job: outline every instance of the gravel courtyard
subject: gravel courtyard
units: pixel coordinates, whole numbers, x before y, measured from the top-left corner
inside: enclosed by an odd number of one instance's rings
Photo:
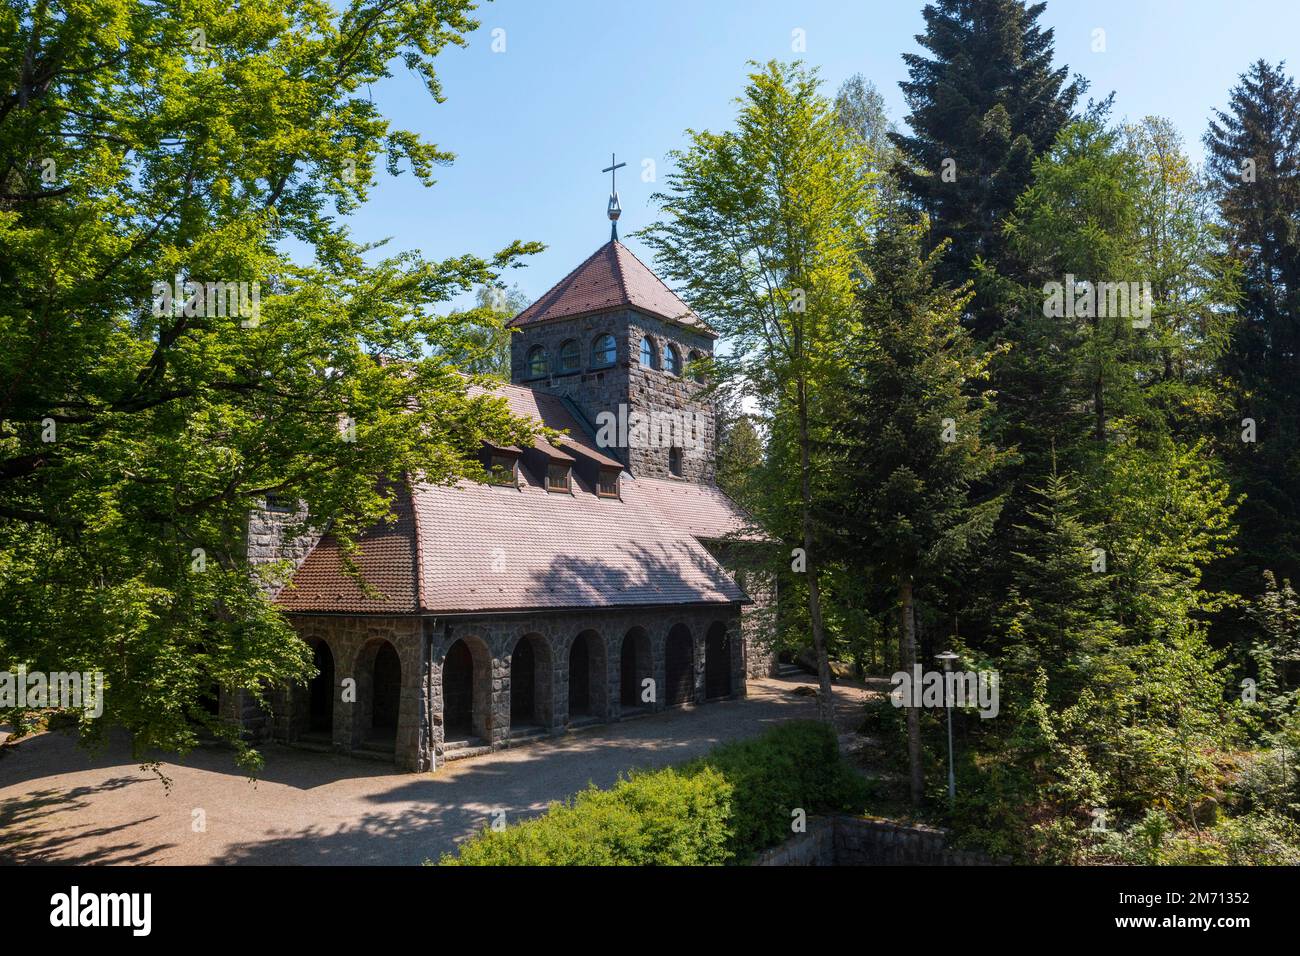
[[[791,693],[801,679],[751,680],[748,698],[659,714],[623,723],[585,728],[561,737],[450,764],[431,774],[401,773],[381,764],[267,744],[263,774],[254,782],[235,767],[228,751],[200,748],[179,763],[163,763],[170,790],[152,773],[141,769],[121,742],[91,757],[62,733],[43,734],[21,742],[0,763],[0,863],[203,864],[416,864],[439,855],[486,824],[501,809],[509,822],[531,815],[593,783],[608,787],[627,769],[658,767],[687,760],[722,742],[752,736],[785,719],[816,717],[814,698]],[[835,693],[844,723],[851,721],[866,691],[838,685]]]

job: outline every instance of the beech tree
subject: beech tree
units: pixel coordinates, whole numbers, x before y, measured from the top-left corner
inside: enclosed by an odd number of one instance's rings
[[[427,185],[452,155],[387,122],[367,92],[399,60],[439,99],[434,55],[475,28],[467,0],[249,0],[236,7],[218,0],[101,0],[88,4],[8,2],[0,7],[0,430],[0,665],[47,671],[103,671],[104,719],[83,723],[83,739],[94,740],[110,724],[131,730],[136,748],[185,749],[194,742],[196,722],[242,746],[236,731],[211,719],[200,702],[215,684],[252,693],[309,676],[311,660],[244,559],[246,518],[269,495],[308,502],[313,525],[329,524],[344,539],[388,513],[383,480],[411,473],[444,482],[472,472],[481,441],[522,441],[528,432],[498,401],[467,396],[467,381],[451,363],[425,355],[453,352],[464,336],[461,323],[435,317],[436,304],[497,277],[538,245],[513,242],[487,258],[468,254],[438,263],[404,252],[371,261],[340,219],[366,199],[381,161],[390,175],[411,174]]]
[[[821,563],[813,512],[815,471],[813,429],[825,399],[825,388],[841,362],[841,343],[855,325],[854,288],[862,273],[859,258],[873,211],[867,150],[858,137],[838,122],[832,103],[820,93],[816,71],[797,64],[768,63],[755,69],[742,96],[735,129],[720,133],[689,131],[689,147],[671,155],[677,170],[668,177],[668,189],[655,194],[664,216],[641,233],[667,277],[677,282],[686,301],[730,343],[730,352],[714,356],[718,379],[739,383],[773,422],[772,454],[788,450],[790,523],[771,529],[803,553],[798,565],[805,575],[811,634],[818,661],[821,716],[828,721],[833,717],[832,685],[824,630],[819,578]]]

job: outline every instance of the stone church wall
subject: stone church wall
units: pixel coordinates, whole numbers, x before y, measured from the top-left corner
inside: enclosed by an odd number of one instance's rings
[[[265,564],[285,560],[291,561],[294,570],[300,565],[322,535],[319,531],[310,531],[292,538],[289,533],[292,525],[306,517],[307,511],[301,503],[281,504],[273,500],[266,500],[263,506],[250,512],[247,524],[247,556],[250,564]]]
[[[476,696],[483,695],[485,706],[475,709],[475,731],[482,744],[496,750],[509,745],[512,738],[511,701],[511,657],[520,640],[533,640],[538,674],[536,689],[543,732],[561,734],[577,718],[569,713],[569,655],[578,636],[594,631],[589,721],[611,721],[679,705],[668,700],[667,645],[671,631],[684,627],[691,646],[691,687],[686,705],[703,704],[707,698],[706,668],[710,627],[717,625],[723,636],[727,697],[740,697],[745,695],[745,655],[738,608],[731,605],[711,608],[679,608],[461,617],[434,620],[429,624],[432,745],[438,766],[444,758],[445,728],[443,724],[443,664],[450,646],[463,639],[475,658]],[[639,698],[632,710],[623,705],[622,657],[627,636],[637,628],[641,632],[626,642],[629,652],[637,655],[637,690],[642,690],[641,679],[653,679],[654,700],[643,707]]]
[[[610,722],[671,707],[703,705],[712,693],[741,698],[745,693],[746,660],[739,607],[720,606],[471,617],[421,618],[413,616],[290,615],[295,631],[311,645],[324,642],[334,661],[334,697],[330,741],[334,750],[348,754],[364,749],[373,689],[371,683],[375,647],[385,640],[395,648],[401,665],[401,685],[394,760],[401,767],[422,772],[442,765],[448,752],[444,711],[444,663],[451,646],[462,640],[473,658],[473,740],[457,745],[497,750],[519,742],[519,728],[512,725],[512,656],[520,641],[531,641],[535,659],[535,711],[528,723],[531,734],[559,735],[576,722]],[[293,743],[303,737],[310,690],[296,686],[276,693],[271,733],[277,739]],[[569,713],[570,651],[581,636],[589,651],[589,713],[580,718]],[[690,666],[686,700],[672,702],[668,682],[669,637],[689,641]],[[626,645],[636,661],[637,694],[631,707],[624,704],[622,656],[628,632],[633,632]],[[642,704],[643,678],[652,679],[653,701]],[[356,699],[343,700],[342,688],[347,680],[355,681]],[[721,665],[709,658],[714,653],[724,654]]]
[[[595,431],[600,411],[618,412],[620,404],[640,413],[660,416],[660,420],[678,419],[699,422],[699,433],[683,444],[682,479],[710,483],[714,477],[715,416],[712,402],[699,397],[705,386],[685,375],[687,361],[692,351],[712,355],[712,338],[628,308],[610,312],[526,326],[512,336],[512,381],[568,397]],[[624,461],[636,477],[671,478],[668,446],[651,443],[651,447],[611,448],[610,453]],[[614,336],[618,350],[613,367],[591,369],[591,347],[598,336],[607,333]],[[559,347],[572,338],[578,342],[582,366],[579,372],[558,373]],[[527,356],[538,345],[547,351],[549,374],[535,378],[528,375]],[[660,369],[644,369],[639,360],[641,340],[649,334],[658,353]],[[662,370],[669,345],[675,345],[683,360],[682,375],[672,375]]]

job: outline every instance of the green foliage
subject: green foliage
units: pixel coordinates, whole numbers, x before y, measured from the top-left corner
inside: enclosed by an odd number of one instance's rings
[[[1013,696],[1030,696],[1040,677],[1049,668],[1052,676],[1045,698],[1056,705],[1077,700],[1085,685],[1095,678],[1099,656],[1111,650],[1124,631],[1114,620],[1108,576],[1093,569],[1100,566],[1100,557],[1094,550],[1099,539],[1099,529],[1084,522],[1078,486],[1063,476],[1051,475],[1043,487],[1035,490],[1036,500],[1027,511],[1025,523],[1017,525],[1010,562],[1012,566],[1012,585],[1002,611],[1006,646],[1002,656],[1004,671],[1003,690]]]
[[[822,723],[793,722],[779,725],[757,739],[725,745],[683,767],[631,774],[607,791],[592,787],[566,802],[553,804],[543,816],[496,831],[486,829],[440,861],[445,865],[714,865],[746,862],[756,853],[790,837],[794,808],[811,813],[862,810],[866,800],[866,782],[841,761],[834,732]]]
[[[454,322],[462,323],[458,337],[442,343],[439,354],[449,362],[467,373],[489,375],[499,380],[509,382],[511,378],[511,332],[506,324],[530,304],[528,297],[516,286],[506,289],[499,285],[484,285],[477,290],[475,307],[469,310],[451,313],[448,317],[448,325]]]
[[[1244,552],[1239,566],[1230,569],[1240,590],[1258,588],[1260,571],[1273,567],[1283,578],[1300,579],[1300,514],[1294,504],[1300,496],[1300,461],[1295,452],[1300,440],[1300,89],[1280,65],[1260,60],[1251,65],[1231,92],[1228,110],[1217,112],[1206,133],[1207,163],[1223,223],[1226,251],[1241,271],[1241,292],[1235,311],[1230,346],[1222,367],[1228,378],[1235,407],[1225,451],[1233,467],[1236,485],[1248,495],[1242,514]],[[1256,420],[1256,441],[1240,442],[1238,425],[1244,416]]]
[[[758,738],[724,745],[684,769],[688,772],[716,769],[732,787],[733,808],[728,848],[732,859],[741,863],[755,853],[786,840],[791,834],[792,810],[801,809],[808,813],[861,811],[869,794],[864,779],[841,760],[835,731],[823,723],[803,721],[779,725]]]
[[[764,456],[763,442],[752,416],[745,414],[738,397],[733,394],[720,394],[716,405],[715,458],[715,479],[719,488],[741,507],[749,507],[754,494],[754,473],[763,466]]]
[[[992,408],[991,394],[977,390],[991,357],[977,354],[970,337],[959,323],[964,294],[936,284],[934,275],[940,251],[923,256],[919,247],[924,226],[908,222],[902,209],[895,206],[881,222],[865,254],[874,278],[861,293],[861,323],[845,332],[846,369],[835,382],[825,417],[829,436],[824,443],[837,479],[824,505],[824,523],[840,530],[835,540],[841,552],[900,581],[943,571],[965,556],[990,532],[1002,504],[996,499],[978,500],[975,489],[1005,457],[983,439],[984,419]]]
[[[1300,665],[1300,600],[1289,581],[1284,580],[1279,588],[1273,572],[1265,571],[1265,591],[1248,606],[1247,615],[1257,630],[1250,649],[1250,656],[1255,664],[1257,673],[1257,700],[1269,729],[1275,729],[1293,712],[1300,690],[1292,676]]]
[[[1079,862],[1094,864],[1121,864],[1151,866],[1246,866],[1250,865],[1294,866],[1300,863],[1300,825],[1285,816],[1267,812],[1251,813],[1223,821],[1214,827],[1198,831],[1180,830],[1168,815],[1158,810],[1151,810],[1136,824],[1125,831],[1111,831],[1080,842]]]
[[[721,773],[707,768],[690,774],[672,769],[630,775],[606,792],[592,787],[565,802],[552,804],[545,815],[496,831],[489,829],[461,845],[457,855],[445,854],[441,864],[480,866],[720,865],[730,859],[727,846],[730,833],[732,787]]]
[[[832,103],[821,94],[817,70],[773,61],[754,69],[740,102],[735,128],[721,133],[688,131],[690,147],[669,155],[677,170],[668,179],[668,188],[654,195],[665,217],[641,232],[666,277],[676,282],[685,300],[728,341],[730,348],[713,356],[716,382],[740,387],[769,419],[768,475],[753,484],[749,503],[768,532],[791,547],[802,547],[807,568],[802,573],[813,646],[817,654],[822,690],[818,701],[823,720],[832,720],[830,675],[820,598],[821,543],[812,515],[820,473],[813,452],[816,424],[830,382],[841,363],[840,343],[856,324],[855,288],[863,267],[859,255],[875,213],[870,151],[859,135],[841,123]]]
[[[896,168],[902,186],[932,218],[932,242],[948,244],[939,278],[955,286],[973,278],[976,260],[1002,267],[1006,241],[1000,226],[1031,179],[1034,160],[1051,146],[1068,120],[1087,85],[1078,79],[1067,83],[1068,69],[1053,66],[1053,31],[1039,26],[1043,4],[1028,6],[1021,0],[939,0],[924,6],[925,32],[916,38],[929,55],[904,53],[910,78],[900,84],[910,110],[907,120],[912,134],[891,134],[905,159]],[[975,305],[977,334],[982,338],[999,326],[1005,317],[996,306],[997,298],[982,291]]]
[[[253,574],[245,559],[246,516],[269,494],[308,502],[316,529],[328,524],[345,541],[388,514],[388,480],[413,473],[439,483],[475,473],[482,441],[521,442],[530,430],[498,400],[470,396],[459,369],[430,355],[456,354],[465,337],[462,322],[434,316],[437,304],[489,282],[538,245],[512,242],[489,260],[467,255],[436,263],[406,252],[376,259],[338,220],[366,199],[381,161],[391,176],[408,171],[427,184],[452,155],[388,124],[366,92],[400,61],[439,97],[433,57],[475,27],[467,0],[325,3],[318,0],[250,0],[246,3],[104,0],[90,4],[0,5],[0,314],[0,666],[105,672],[104,718],[86,727],[88,740],[115,724],[131,730],[136,747],[184,750],[194,743],[196,723],[244,748],[236,730],[209,717],[198,702],[216,683],[263,698],[266,686],[301,681],[312,670],[304,647],[265,598],[266,575]],[[248,283],[245,315],[207,290],[207,283]],[[197,283],[188,308],[167,307],[156,286]],[[257,313],[250,314],[253,283],[261,290]]]

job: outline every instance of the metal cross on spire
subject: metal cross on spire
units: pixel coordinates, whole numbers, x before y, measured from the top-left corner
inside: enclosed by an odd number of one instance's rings
[[[616,188],[616,170],[625,167],[626,163],[617,163],[615,154],[611,153],[611,166],[601,170],[604,172],[609,172],[611,176],[611,193],[607,211],[608,217],[611,221],[611,241],[617,241],[617,221],[622,213]]]

